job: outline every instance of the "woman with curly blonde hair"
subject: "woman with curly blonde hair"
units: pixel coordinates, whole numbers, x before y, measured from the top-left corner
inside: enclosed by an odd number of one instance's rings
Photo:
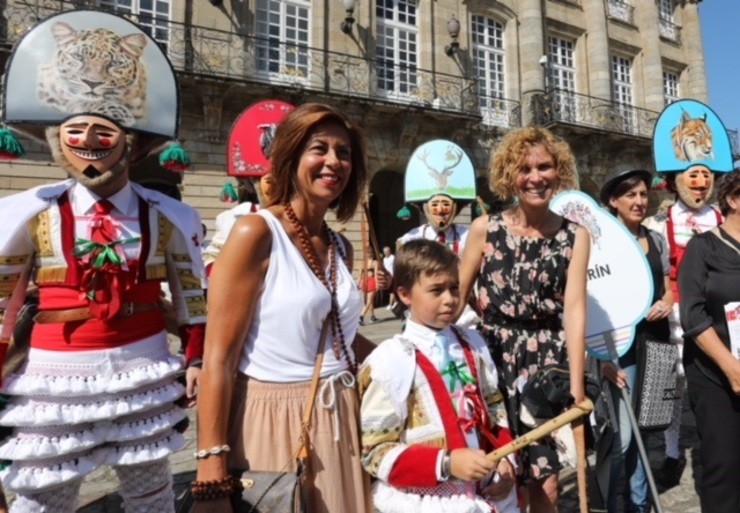
[[[584,377],[586,304],[586,274],[590,248],[589,236],[585,229],[549,210],[550,201],[558,191],[577,188],[577,178],[573,156],[568,145],[544,128],[528,127],[511,132],[504,138],[492,159],[490,174],[491,190],[505,200],[514,200],[513,206],[503,212],[480,217],[473,222],[462,258],[460,272],[461,304],[465,304],[475,282],[479,278],[479,305],[482,312],[482,331],[496,363],[511,428],[518,437],[528,430],[519,419],[522,388],[527,379],[542,366],[557,363],[569,365],[571,379],[571,393],[577,402],[584,399]],[[522,451],[523,473],[529,496],[530,513],[557,512],[559,462],[552,438],[545,440]]]

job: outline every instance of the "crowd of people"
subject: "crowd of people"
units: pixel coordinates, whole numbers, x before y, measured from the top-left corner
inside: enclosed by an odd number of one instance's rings
[[[563,439],[549,435],[503,458],[489,455],[533,431],[526,386],[554,365],[567,376],[567,405],[587,402],[586,378],[589,230],[551,209],[556,194],[579,188],[575,160],[568,143],[544,128],[527,127],[511,131],[495,146],[487,174],[490,188],[506,207],[477,217],[468,228],[454,223],[461,206],[476,198],[470,191],[451,196],[442,185],[416,197],[428,221],[400,238],[395,254],[389,246],[359,273],[352,243],[325,222],[329,212],[341,224],[354,217],[367,186],[365,143],[359,127],[336,107],[314,103],[269,110],[273,124],[259,124],[265,165],[238,183],[243,203],[219,216],[212,244],[204,250],[201,218],[191,206],[131,182],[129,172],[151,148],[176,136],[177,104],[152,105],[148,116],[129,104],[69,102],[34,119],[40,98],[15,87],[12,79],[25,69],[9,67],[4,102],[20,128],[43,119],[52,157],[71,179],[0,199],[0,216],[7,222],[0,238],[0,361],[12,342],[28,341],[3,372],[0,424],[10,433],[0,443],[2,485],[16,494],[11,512],[74,512],[85,475],[105,464],[115,468],[126,513],[174,512],[173,480],[168,457],[183,447],[187,417],[182,407],[197,405],[197,474],[189,489],[193,513],[239,511],[244,472],[277,472],[298,474],[307,512],[316,513],[377,512],[546,513],[558,511],[559,475],[564,463]],[[692,157],[697,142],[672,147],[681,164],[655,162],[677,199],[674,207],[650,220],[646,219],[653,173],[638,167],[614,165],[600,192],[600,201],[635,241],[648,266],[652,293],[644,318],[635,323],[633,346],[617,360],[600,364],[600,372],[611,388],[610,423],[614,432],[605,501],[608,512],[617,512],[621,471],[626,481],[625,512],[648,512],[657,499],[647,490],[650,473],[635,449],[641,433],[629,421],[632,406],[619,389],[630,389],[636,397],[651,362],[642,358],[646,344],[683,341],[683,366],[700,442],[702,512],[740,512],[740,436],[740,171],[714,164],[720,145]],[[375,322],[375,295],[382,290],[408,311],[401,332],[376,346],[358,331],[367,314]],[[65,39],[78,19],[75,12],[37,27]],[[678,441],[666,434],[666,464],[660,478],[670,482]],[[172,354],[167,343],[167,321],[182,339],[184,358]],[[444,141],[447,159],[466,166],[464,151]],[[436,173],[431,146],[421,154],[424,174]],[[101,13],[101,23],[134,31],[135,25]],[[36,59],[56,43],[48,36],[26,58]],[[715,175],[722,173],[717,211],[710,204]],[[166,69],[166,57],[158,49],[150,68]],[[126,41],[135,50],[147,43],[143,35]],[[170,309],[163,309],[162,284],[168,285]],[[674,401],[680,413],[681,380]],[[29,307],[37,311],[30,332]],[[685,110],[679,122],[692,121]]]

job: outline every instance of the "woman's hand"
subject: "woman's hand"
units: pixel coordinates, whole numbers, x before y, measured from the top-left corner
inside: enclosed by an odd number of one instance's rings
[[[733,393],[740,396],[740,361],[736,359],[732,359],[735,361],[728,365],[725,371],[725,374],[731,386]]]
[[[660,298],[659,300],[654,303],[649,310],[645,318],[646,320],[651,322],[667,318],[671,314],[672,310],[672,306]]]
[[[601,371],[603,376],[605,377],[616,386],[621,389],[627,387],[627,377],[626,373],[611,362],[601,362]]]
[[[233,511],[231,503],[228,498],[221,498],[223,499],[211,500],[195,501],[193,506],[189,513],[211,513],[215,512],[222,513],[232,513]]]

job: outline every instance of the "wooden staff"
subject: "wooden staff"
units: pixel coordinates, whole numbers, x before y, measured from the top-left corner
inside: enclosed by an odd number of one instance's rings
[[[588,500],[588,486],[587,469],[586,452],[585,431],[584,418],[580,417],[572,422],[572,430],[575,443],[577,460],[576,463],[578,490],[580,513],[589,513]]]
[[[580,418],[590,413],[594,407],[590,398],[585,400],[569,409],[558,416],[544,423],[506,445],[486,455],[487,458],[493,461],[498,461],[507,456],[547,436],[555,430]]]

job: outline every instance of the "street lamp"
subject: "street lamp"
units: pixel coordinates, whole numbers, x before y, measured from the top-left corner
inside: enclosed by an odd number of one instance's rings
[[[459,47],[458,37],[460,30],[460,23],[454,16],[448,21],[447,26],[448,32],[452,40],[450,45],[445,46],[444,50],[446,54],[451,57],[456,53]]]
[[[340,26],[341,31],[349,36],[352,32],[352,28],[355,21],[353,14],[358,0],[343,0],[343,4],[346,12],[346,17],[342,22]]]

